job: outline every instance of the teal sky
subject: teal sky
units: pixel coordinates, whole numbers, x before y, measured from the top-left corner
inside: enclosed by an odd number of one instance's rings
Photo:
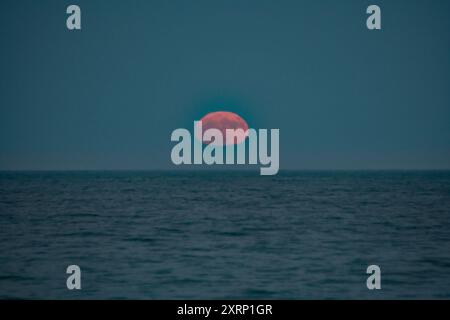
[[[450,1],[405,0],[387,1],[336,0],[254,1],[213,0],[179,1],[121,0],[58,1],[4,0],[0,2],[0,170],[29,169],[170,169],[171,131],[183,127],[192,130],[193,122],[209,111],[226,110],[238,113],[254,128],[280,128],[280,168],[285,169],[450,169]],[[66,27],[66,6],[77,3],[82,9],[82,31],[69,31]],[[366,27],[366,7],[371,4],[380,5],[382,12],[382,31],[369,31]]]

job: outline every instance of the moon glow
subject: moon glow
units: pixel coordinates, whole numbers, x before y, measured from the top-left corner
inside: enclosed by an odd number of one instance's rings
[[[203,132],[209,129],[217,129],[221,131],[224,141],[226,145],[238,144],[242,142],[246,139],[247,135],[248,125],[246,121],[241,117],[235,113],[232,112],[222,111],[207,113],[200,121],[202,122],[202,128]],[[234,129],[232,130],[242,129],[244,133],[242,134],[237,134],[236,138],[231,141],[226,141],[226,129]]]

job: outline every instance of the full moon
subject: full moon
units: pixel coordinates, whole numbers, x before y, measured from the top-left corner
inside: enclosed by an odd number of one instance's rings
[[[224,139],[227,145],[238,144],[242,142],[246,139],[247,135],[248,125],[244,119],[238,115],[232,112],[222,111],[207,113],[200,121],[202,122],[203,132],[209,129],[216,129],[220,130]],[[237,135],[236,139],[233,139],[233,141],[226,141],[226,129],[241,129],[246,133]],[[201,137],[196,137],[201,140]]]

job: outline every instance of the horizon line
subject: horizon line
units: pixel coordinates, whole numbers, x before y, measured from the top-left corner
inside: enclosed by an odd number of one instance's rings
[[[190,168],[176,169],[160,169],[162,168],[154,169],[0,169],[0,172],[227,172],[231,171],[238,172],[250,172],[259,170],[259,168],[251,168],[246,169],[242,168],[237,168],[219,169],[204,167],[205,168],[188,169]],[[336,171],[351,171],[355,172],[362,171],[450,171],[450,168],[359,168],[355,169],[333,168],[313,168],[293,169],[290,168],[286,169],[280,169],[279,172],[291,172],[293,171],[300,172]]]

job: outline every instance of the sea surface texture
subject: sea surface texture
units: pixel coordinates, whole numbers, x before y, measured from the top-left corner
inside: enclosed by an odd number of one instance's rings
[[[450,298],[450,171],[363,171],[283,172],[273,177],[260,176],[258,172],[156,172],[0,172],[0,298],[75,299],[283,299],[388,299]],[[82,289],[69,291],[66,286],[66,267],[74,264],[80,266]],[[381,269],[381,290],[367,290],[368,265],[378,265]]]

